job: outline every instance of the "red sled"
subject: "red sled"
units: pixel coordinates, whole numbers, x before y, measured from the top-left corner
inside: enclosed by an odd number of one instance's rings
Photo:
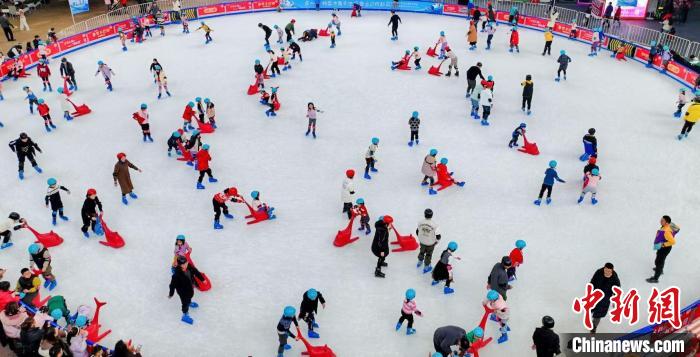
[[[70,96],[72,93],[69,89],[68,82],[68,77],[64,77],[63,86],[63,92],[66,96]]]
[[[328,29],[319,29],[318,32],[318,36],[325,37],[330,36]]]
[[[275,219],[275,215],[270,216],[267,211],[255,211],[251,205],[246,201],[244,199],[243,203],[244,202],[248,208],[250,212],[250,214],[244,217],[247,219],[252,219],[246,223],[249,225],[254,224],[267,220]]]
[[[75,112],[71,113],[72,117],[77,117],[91,113],[91,109],[86,105],[85,104],[79,105],[77,105],[69,99],[66,100],[73,105]]]
[[[92,319],[91,318],[89,326],[85,330],[87,333],[87,339],[95,344],[97,343],[112,332],[111,329],[106,331],[100,335],[99,330],[101,326],[99,322],[99,316],[100,310],[102,306],[106,305],[106,302],[101,302],[94,298],[96,305],[96,309]]]
[[[195,286],[198,290],[202,291],[202,292],[210,290],[212,286],[210,280],[206,274],[200,271],[200,273],[204,279],[205,280],[201,280],[195,276],[194,275]],[[187,259],[190,265],[196,267],[190,256],[190,255],[189,251],[185,256]]]
[[[197,120],[198,127],[201,134],[209,134],[214,132],[215,130],[212,124],[209,123],[205,123]]]
[[[429,74],[431,75],[438,76],[442,76],[443,74],[443,73],[439,71],[442,63],[438,66],[431,66],[428,71]]]
[[[529,142],[525,136],[524,134],[523,136],[524,142],[524,146],[517,151],[521,152],[535,156],[539,155],[540,152],[536,143],[530,142]]]
[[[411,67],[406,63],[403,64],[397,67],[397,69],[402,70],[411,70]]]
[[[490,343],[494,338],[490,337],[486,339],[480,339],[471,344],[467,352],[472,354],[475,357],[479,357],[479,350],[483,348]],[[484,309],[484,313],[480,322],[478,326],[481,327],[485,334],[486,329],[486,325],[489,315],[494,311],[483,305],[482,306]]]
[[[26,228],[30,230],[34,235],[37,241],[37,242],[41,243],[44,247],[49,248],[57,246],[61,244],[63,240],[59,235],[51,230],[49,233],[40,233],[30,226],[26,224]]]
[[[26,71],[24,68],[20,71],[19,76],[21,78],[25,78],[30,76],[30,73],[26,72]]]
[[[182,142],[178,143],[178,148],[182,154],[184,156],[182,157],[177,158],[177,160],[182,161],[193,162],[194,158],[191,152],[185,148],[183,144],[181,143]]]
[[[45,297],[44,299],[41,299],[41,296],[39,291],[37,289],[37,294],[33,300],[32,299],[32,304],[37,310],[45,305],[51,297],[50,295]]]
[[[247,91],[247,94],[250,95],[255,95],[259,93],[258,86],[254,84],[255,85],[250,85]]]
[[[264,79],[269,79],[271,78],[269,74],[268,76],[267,70],[268,72],[269,65],[269,63],[266,67],[264,73],[263,71],[263,75]]]
[[[401,235],[397,230],[393,224],[391,224],[391,228],[392,228],[396,236],[397,240],[390,243],[395,245],[399,245],[399,247],[391,250],[393,251],[391,252],[412,251],[418,249],[419,245],[415,238],[412,234],[406,235]]]
[[[125,242],[118,232],[112,231],[109,229],[106,223],[103,219],[103,214],[100,214],[100,220],[102,227],[104,231],[105,241],[98,242],[103,245],[117,249],[123,247],[125,244]]]
[[[430,48],[429,47],[425,54],[431,57],[437,57],[436,49],[437,47],[437,43],[434,47]]]
[[[355,214],[352,214],[348,224],[346,228],[338,231],[334,240],[333,244],[337,247],[341,247],[359,240],[359,237],[352,237],[352,228],[354,220],[356,216]]]
[[[336,356],[332,349],[328,345],[320,346],[315,346],[311,345],[308,341],[303,335],[300,329],[297,326],[297,335],[306,348],[306,352],[300,353],[305,356],[316,357],[334,357]]]
[[[281,105],[279,101],[275,101],[273,104],[274,106],[274,110],[277,111],[280,109]]]

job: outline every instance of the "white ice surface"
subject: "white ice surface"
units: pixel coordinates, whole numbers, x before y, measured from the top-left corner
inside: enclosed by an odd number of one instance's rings
[[[34,69],[30,80],[5,84],[1,137],[6,143],[25,130],[45,151],[37,157],[45,172],[39,176],[28,167],[24,183],[16,179],[16,157],[8,149],[0,151],[4,174],[0,178],[0,212],[19,211],[40,231],[50,231],[50,211],[43,206],[46,178],[55,177],[74,192],[63,196],[70,222],[54,228],[66,241],[52,250],[59,287],[52,293],[65,295],[71,309],[96,297],[109,302],[103,311],[103,326],[114,331],[104,342],[133,338],[147,356],[273,356],[277,345],[275,327],[285,305],[298,306],[303,292],[313,286],[327,297],[327,308],[318,314],[321,338],[315,344],[330,344],[338,356],[424,356],[431,350],[433,329],[448,323],[473,328],[481,317],[486,278],[493,264],[510,251],[516,239],[526,239],[525,262],[507,299],[512,311],[510,342],[486,347],[481,356],[529,356],[532,331],[544,314],[553,315],[559,332],[582,331],[581,317],[571,312],[572,299],[580,294],[595,270],[608,261],[615,263],[623,288],[639,288],[642,296],[642,319],[650,287],[644,280],[653,273],[652,241],[661,216],[668,213],[682,228],[659,286],[679,285],[683,290],[683,306],[699,296],[697,261],[698,202],[698,133],[681,143],[675,139],[682,122],[672,117],[679,84],[635,63],[617,63],[603,52],[598,58],[587,58],[588,46],[556,37],[551,57],[541,57],[542,32],[521,30],[521,54],[507,53],[508,28],[500,25],[491,52],[484,51],[483,33],[477,51],[466,51],[464,19],[401,13],[400,41],[389,42],[388,14],[367,12],[359,20],[342,11],[343,30],[336,49],[329,49],[329,38],[301,44],[305,60],[267,85],[278,85],[282,108],[276,118],[268,119],[256,97],[245,96],[255,58],[265,59],[258,22],[283,26],[293,16],[298,31],[326,26],[330,12],[288,12],[210,18],[214,42],[206,47],[200,31],[181,35],[179,26],[168,26],[166,38],[155,37],[122,53],[117,39],[67,55],[76,67],[80,91],[73,97],[88,104],[95,112],[66,124],[55,93],[43,93]],[[357,195],[365,199],[373,222],[381,214],[392,214],[400,232],[412,232],[426,207],[432,208],[445,237],[435,250],[435,259],[450,240],[458,241],[460,262],[454,262],[455,294],[446,296],[415,268],[416,252],[390,254],[386,280],[372,277],[376,259],[370,252],[371,236],[340,249],[331,244],[336,231],[346,224],[338,196],[345,169],[362,170],[364,150],[373,136],[381,137],[376,174],[370,183],[357,176]],[[165,140],[180,125],[183,106],[196,96],[209,97],[216,103],[219,130],[205,139],[211,146],[213,172],[220,182],[195,191],[195,171],[165,154]],[[174,237],[186,233],[197,266],[211,277],[213,290],[194,296],[202,307],[191,312],[195,326],[181,324],[178,298],[167,299]],[[246,227],[243,206],[233,205],[234,221],[223,220],[225,231],[213,231],[211,197],[229,185],[246,194],[255,189],[276,209],[278,220]],[[460,59],[460,78],[435,78],[425,73],[437,60],[424,56],[422,72],[390,72],[389,63],[417,44],[424,52],[443,29]],[[105,220],[125,237],[127,246],[117,251],[84,239],[79,230],[79,210],[88,187],[96,188],[106,210]],[[489,128],[470,118],[464,95],[466,69],[478,60],[484,63],[484,73],[495,76],[495,104]],[[600,145],[600,204],[575,204],[581,187],[581,137],[589,127],[595,127]],[[450,160],[449,168],[468,182],[464,188],[451,188],[432,198],[419,186],[422,157],[433,147]],[[111,178],[116,153],[123,151],[144,173],[131,173],[139,199],[124,207]],[[26,263],[30,232],[20,232],[14,236],[15,247],[0,253],[0,265],[9,269],[6,279],[14,282]],[[394,331],[405,289],[416,288],[418,306],[426,316],[416,319],[416,336]],[[29,116],[20,86],[28,84],[51,105],[57,131],[46,134],[39,116]],[[548,160],[559,160],[559,174],[568,183],[555,185],[552,206],[533,206]],[[534,158],[507,148],[511,131],[522,121],[543,154]],[[153,57],[160,59],[169,78],[172,98],[158,100],[148,67]],[[142,102],[148,103],[155,144],[143,144],[138,125],[130,117]],[[530,73],[536,82],[531,118],[520,112],[521,81]],[[325,111],[318,119],[318,139],[306,138],[305,106],[310,100]],[[421,146],[409,148],[407,119],[413,110],[421,112]],[[114,92],[106,92],[101,77],[92,77],[99,58],[115,69]],[[554,83],[558,50],[566,49],[572,59],[567,82]],[[603,322],[600,331],[630,331],[633,327]],[[58,85],[58,60],[52,60],[53,84]],[[497,337],[495,323],[489,322],[486,335]],[[297,343],[287,355],[299,355],[303,345]]]

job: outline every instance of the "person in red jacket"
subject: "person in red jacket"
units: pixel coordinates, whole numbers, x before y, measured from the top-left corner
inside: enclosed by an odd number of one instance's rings
[[[363,198],[359,198],[356,200],[356,204],[353,208],[355,215],[360,216],[360,226],[358,230],[365,230],[365,234],[368,235],[371,233],[371,229],[369,223],[370,218]]]
[[[44,120],[45,126],[45,128],[47,132],[51,132],[51,129],[55,129],[56,127],[52,122],[50,115],[50,110],[49,106],[45,103],[44,99],[38,99],[37,104],[38,102],[38,104],[37,108],[40,115]]]
[[[132,118],[137,121],[141,128],[143,137],[143,142],[154,142],[151,136],[149,118],[149,114],[147,111],[148,106],[144,102],[140,106],[140,110],[132,114]]]
[[[440,191],[454,184],[456,184],[461,187],[466,183],[463,181],[459,182],[455,180],[452,176],[453,173],[449,171],[447,167],[448,159],[446,158],[442,158],[439,163],[436,167],[437,180],[434,185],[429,188],[429,194],[433,195],[437,194],[437,191]],[[436,190],[433,188],[436,186],[442,186]]]
[[[194,102],[189,102],[187,106],[185,108],[184,112],[182,116],[184,122],[183,123],[183,129],[186,133],[189,130],[195,129],[194,128],[191,124],[193,117],[196,121],[197,115],[194,109],[192,109],[196,106]]]
[[[11,302],[19,302],[20,299],[18,295],[15,295],[14,291],[10,289],[11,285],[8,281],[0,281],[0,311],[4,310],[6,305]]]
[[[196,156],[196,168],[199,172],[199,176],[196,188],[199,189],[205,189],[205,185],[202,185],[202,181],[206,173],[209,177],[209,181],[211,184],[219,181],[212,176],[212,172],[209,166],[209,161],[212,159],[208,151],[210,147],[208,144],[204,144],[201,150],[199,150]]]
[[[224,227],[220,223],[220,217],[223,210],[224,216],[228,219],[232,219],[235,217],[230,214],[226,205],[227,201],[237,202],[241,202],[242,200],[241,196],[239,195],[236,187],[231,187],[226,189],[222,192],[215,194],[212,200],[213,208],[215,213],[214,218],[214,229],[223,229]]]
[[[511,31],[510,40],[510,47],[509,52],[513,52],[514,48],[519,54],[519,35],[518,31],[517,26],[513,26]]]
[[[48,59],[41,59],[37,66],[37,74],[41,79],[43,83],[43,91],[48,91],[52,92],[52,87],[49,81],[49,77],[51,74],[50,68],[48,64]]]
[[[511,259],[512,265],[507,270],[507,274],[509,282],[515,280],[516,280],[516,269],[519,265],[523,264],[523,256],[522,251],[526,246],[526,242],[523,240],[517,240],[515,244],[517,248],[515,248],[510,252],[509,257]]]

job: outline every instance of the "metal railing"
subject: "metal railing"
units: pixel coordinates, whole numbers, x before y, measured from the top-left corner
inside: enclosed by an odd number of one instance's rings
[[[492,0],[496,11],[508,12],[512,7],[516,7],[520,15],[549,19],[552,9],[559,13],[557,22],[570,24],[576,21],[578,27],[591,29],[602,28],[607,35],[613,36],[625,41],[646,46],[650,46],[652,42],[663,45],[667,45],[674,52],[686,58],[693,54],[700,55],[700,43],[691,41],[684,38],[648,28],[624,23],[613,25],[611,20],[602,19],[576,10],[543,4],[530,3],[514,1],[506,1]],[[157,1],[120,8],[89,19],[63,29],[58,34],[61,39],[67,37],[131,18],[145,15],[154,4],[162,11],[172,11],[172,2],[168,0],[159,0]],[[192,8],[217,4],[223,2],[219,0],[181,0],[181,8]],[[488,0],[474,0],[474,4],[479,7],[486,8]],[[456,4],[458,0],[432,0],[448,4]]]

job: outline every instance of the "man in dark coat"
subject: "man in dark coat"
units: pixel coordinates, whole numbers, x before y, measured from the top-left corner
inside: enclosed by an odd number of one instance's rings
[[[610,300],[613,294],[613,286],[620,287],[620,281],[612,263],[609,262],[604,265],[604,267],[597,270],[594,274],[590,282],[594,288],[603,291],[604,296],[592,311],[593,323],[593,328],[590,333],[596,333],[597,326],[602,318],[606,316],[610,305]]]
[[[379,258],[378,259],[375,271],[375,277],[384,278],[385,274],[380,269],[389,265],[385,261],[389,253],[389,234],[387,225],[392,222],[391,216],[382,216],[375,224],[375,233],[371,247],[372,253]]]
[[[75,81],[75,70],[71,62],[69,62],[64,56],[61,60],[60,68],[59,68],[61,76],[67,79],[67,81],[70,90],[78,90],[76,79]]]
[[[482,62],[478,62],[477,64],[471,67],[467,71],[467,83],[468,81],[467,95],[471,95],[472,91],[476,88],[476,80],[477,76],[484,80],[485,80],[481,70],[482,66]]]
[[[188,260],[183,256],[179,256],[177,259],[178,266],[173,275],[169,287],[169,298],[173,297],[174,292],[177,292],[182,304],[182,310],[183,316],[180,320],[191,325],[194,321],[188,314],[190,307],[197,308],[198,304],[192,300],[194,294],[193,283],[193,277],[191,272],[188,268]]]
[[[23,179],[24,173],[24,165],[25,159],[30,161],[31,165],[39,174],[43,171],[38,165],[34,157],[35,157],[36,151],[42,152],[38,145],[25,133],[21,133],[18,139],[12,141],[8,144],[12,151],[16,153],[18,160],[18,170],[20,179]]]
[[[537,357],[552,357],[561,354],[560,343],[559,336],[552,330],[554,326],[554,319],[549,316],[544,316],[542,319],[542,327],[536,328],[532,336],[533,342],[533,347],[536,351]]]
[[[491,289],[495,290],[502,296],[504,300],[507,300],[507,290],[511,289],[511,287],[508,283],[507,269],[511,267],[512,265],[511,259],[507,256],[503,256],[500,262],[495,264],[488,278],[487,282]]]
[[[272,34],[272,31],[268,26],[261,23],[259,23],[258,26],[260,28],[265,32],[265,41],[267,46],[269,46],[269,39]]]

